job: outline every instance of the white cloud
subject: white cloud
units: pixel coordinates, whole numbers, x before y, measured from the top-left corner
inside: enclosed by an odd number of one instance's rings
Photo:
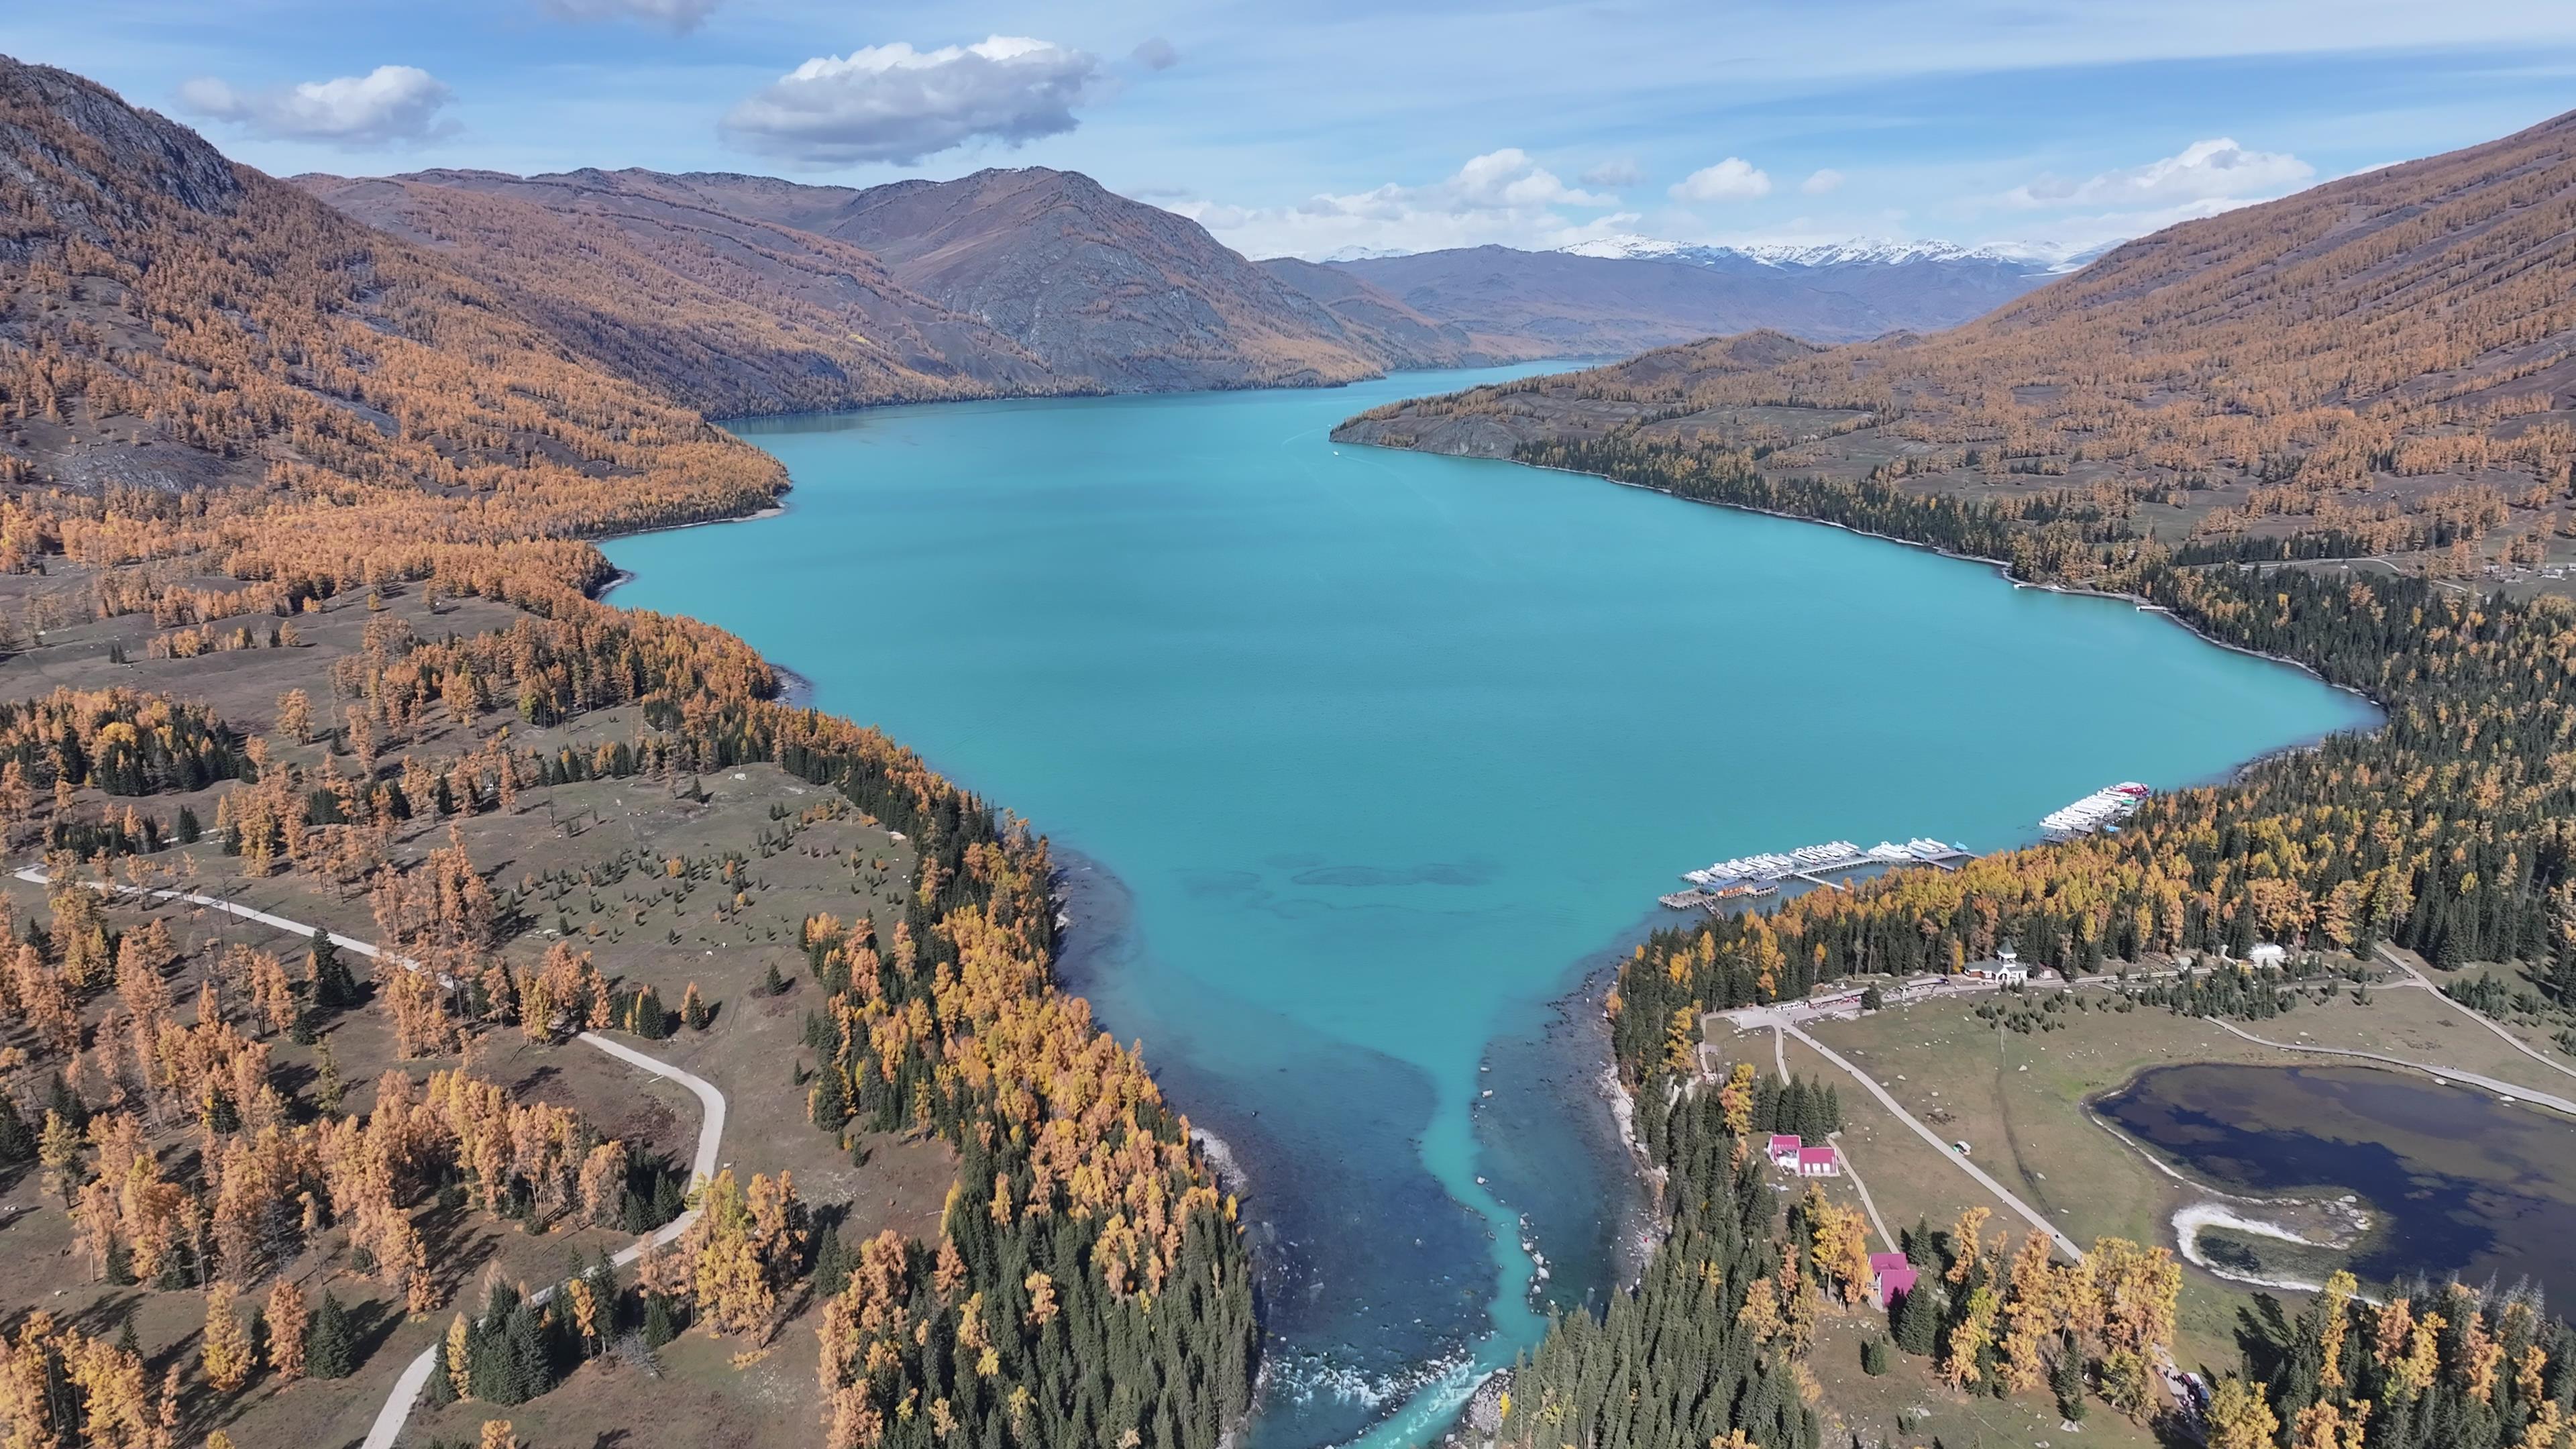
[[[437,114],[452,98],[452,91],[427,72],[412,66],[384,65],[362,77],[345,77],[256,92],[240,91],[218,78],[202,77],[184,82],[178,94],[182,107],[199,116],[236,123],[255,134],[272,139],[325,142],[351,149],[432,138],[453,130],[453,123],[440,121]]]
[[[1506,148],[1470,158],[1455,176],[1428,191],[1449,200],[1454,206],[1470,209],[1512,209],[1560,204],[1591,207],[1617,205],[1617,196],[1591,193],[1568,187],[1519,148]]]
[[[2264,198],[2210,198],[2167,207],[2124,211],[2083,211],[2026,223],[2015,228],[2016,239],[2077,252],[2138,237],[2187,221],[2208,217],[2258,202]]]
[[[718,0],[541,0],[542,10],[557,19],[575,21],[630,19],[667,27],[676,33],[685,33],[695,29],[716,7]]]
[[[1317,258],[1351,246],[1423,250],[1493,243],[1526,247],[1558,246],[1620,231],[1638,221],[1634,212],[1576,219],[1568,211],[1602,211],[1618,206],[1617,195],[1570,185],[1518,148],[1505,148],[1471,158],[1448,178],[1416,187],[1391,183],[1360,193],[1318,195],[1289,207],[1251,208],[1201,201],[1173,208],[1201,222],[1230,245],[1255,257],[1286,253]]]
[[[1633,159],[1617,158],[1598,163],[1581,173],[1580,180],[1584,185],[1607,187],[1633,186],[1643,179],[1642,170]]]
[[[921,53],[905,43],[863,48],[845,57],[816,57],[733,107],[720,126],[726,140],[738,148],[803,164],[828,166],[868,162],[911,163],[974,140],[991,140],[1010,147],[1075,129],[1074,110],[1099,75],[1100,60],[1086,52],[1024,37],[993,36],[972,46],[949,46]]]
[[[1148,69],[1155,71],[1165,70],[1178,63],[1180,55],[1170,41],[1160,36],[1154,36],[1134,47],[1131,58]]]
[[[1729,157],[1716,164],[1696,171],[1668,190],[1675,199],[1691,202],[1734,201],[1755,199],[1768,195],[1773,184],[1767,174],[1738,157]]]
[[[1819,195],[1829,193],[1839,188],[1846,179],[1844,174],[1837,170],[1829,168],[1822,168],[1815,171],[1801,183],[1799,190],[1806,195]]]
[[[2168,207],[2220,200],[2241,200],[2280,195],[2313,177],[2315,168],[2294,155],[2246,150],[2230,138],[2196,141],[2179,154],[2134,167],[2111,170],[2077,182],[2045,175],[2006,194],[2007,205],[2028,208],[2069,206]]]

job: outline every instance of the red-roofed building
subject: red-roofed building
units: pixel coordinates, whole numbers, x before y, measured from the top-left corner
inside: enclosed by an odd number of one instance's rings
[[[1802,1138],[1795,1134],[1775,1134],[1769,1137],[1767,1153],[1769,1159],[1776,1168],[1795,1169],[1802,1146]]]
[[[1827,1177],[1840,1175],[1839,1155],[1833,1146],[1801,1147],[1797,1150],[1796,1169],[1800,1177]]]
[[[1902,1253],[1884,1252],[1871,1254],[1870,1258],[1877,1304],[1883,1310],[1891,1306],[1896,1298],[1914,1290],[1918,1277],[1917,1271]]]

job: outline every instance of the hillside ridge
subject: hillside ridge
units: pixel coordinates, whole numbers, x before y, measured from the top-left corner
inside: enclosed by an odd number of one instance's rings
[[[1338,437],[1508,456],[1571,448],[1596,456],[1675,447],[1733,451],[1763,476],[1885,483],[1911,494],[1977,500],[2037,517],[2079,497],[2084,516],[2129,527],[2191,557],[2280,558],[2298,550],[2431,556],[2443,572],[2532,571],[2576,524],[2569,470],[2576,461],[2576,112],[2492,142],[2333,181],[2286,198],[2184,223],[2116,247],[2086,266],[1963,326],[1747,363],[1738,338],[1691,342],[1583,373],[1389,406],[1345,424]]]

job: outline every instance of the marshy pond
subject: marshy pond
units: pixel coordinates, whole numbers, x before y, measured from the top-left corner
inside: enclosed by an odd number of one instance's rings
[[[2337,1259],[2368,1284],[2421,1275],[2508,1286],[2525,1276],[2545,1287],[2576,1290],[2576,1124],[2549,1111],[2411,1075],[2372,1068],[2251,1066],[2201,1063],[2151,1069],[2093,1105],[2100,1117],[2188,1175],[2230,1194],[2330,1204],[2351,1194],[2368,1226]],[[2305,1278],[2314,1274],[2318,1254],[2256,1234],[2202,1231],[2203,1253],[2231,1276]],[[2232,1211],[2263,1222],[2265,1206],[2236,1204]]]

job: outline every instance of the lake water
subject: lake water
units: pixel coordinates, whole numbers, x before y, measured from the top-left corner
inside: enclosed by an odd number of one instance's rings
[[[2254,1194],[2353,1193],[2362,1198],[2375,1222],[2348,1263],[2365,1284],[2384,1284],[2420,1273],[2437,1283],[2450,1275],[2507,1288],[2526,1275],[2546,1288],[2576,1289],[2576,1124],[2540,1108],[2502,1103],[2482,1092],[2442,1086],[2410,1074],[2363,1068],[2190,1064],[2152,1069],[2095,1105],[2100,1115],[2204,1180],[2223,1189]]]
[[[819,706],[880,726],[1073,851],[1070,976],[1244,1173],[1273,1341],[1255,1448],[1416,1441],[1439,1426],[1473,1378],[1538,1338],[1525,1233],[1548,1259],[1551,1301],[1580,1301],[1608,1279],[1630,1186],[1593,1084],[1599,1033],[1560,1000],[1653,918],[1679,872],[1717,858],[1835,838],[1938,836],[1987,850],[2031,839],[2040,814],[2120,778],[2166,787],[2207,780],[2262,752],[2366,721],[2365,707],[2299,673],[2215,648],[2127,604],[2014,588],[1989,569],[1827,528],[1704,507],[1563,473],[1330,444],[1334,423],[1376,403],[1514,374],[1408,374],[1348,389],[951,404],[734,425],[787,464],[797,487],[782,517],[616,541],[609,555],[637,576],[616,601],[716,622],[812,681]]]

